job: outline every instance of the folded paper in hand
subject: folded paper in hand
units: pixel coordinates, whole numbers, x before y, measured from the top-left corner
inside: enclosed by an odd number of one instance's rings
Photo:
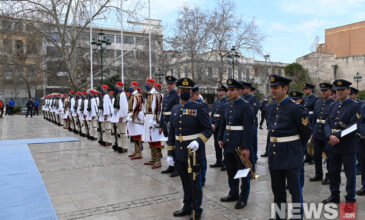
[[[250,168],[244,168],[246,169],[242,169],[238,170],[234,178],[234,179],[238,179],[247,177],[248,174],[250,170]]]
[[[341,138],[357,130],[357,125],[356,123],[347,128],[343,130],[342,130],[341,134]]]

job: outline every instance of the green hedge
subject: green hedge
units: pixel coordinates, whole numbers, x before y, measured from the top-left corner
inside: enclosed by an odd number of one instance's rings
[[[358,95],[358,98],[361,100],[365,100],[365,91],[360,91]]]
[[[14,113],[17,113],[21,112],[22,106],[18,105],[15,105],[14,108]]]

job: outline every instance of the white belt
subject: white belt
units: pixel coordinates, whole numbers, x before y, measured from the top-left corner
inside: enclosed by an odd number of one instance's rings
[[[325,122],[325,120],[319,119],[317,119],[316,122],[319,123],[324,124]]]
[[[220,114],[214,114],[213,117],[220,117]]]
[[[226,130],[236,130],[234,131],[244,130],[244,126],[226,126]]]
[[[199,138],[201,134],[199,133],[200,134],[188,135],[184,136],[180,135],[179,136],[175,136],[175,139],[181,142],[186,141],[194,140],[198,138],[198,136]]]
[[[172,112],[163,112],[163,115],[167,116],[172,114],[170,113]]]
[[[314,112],[313,111],[309,111],[309,114],[314,114]]]
[[[270,141],[275,143],[279,143],[288,142],[295,141],[300,139],[300,136],[298,135],[292,135],[294,136],[278,137],[270,137]]]

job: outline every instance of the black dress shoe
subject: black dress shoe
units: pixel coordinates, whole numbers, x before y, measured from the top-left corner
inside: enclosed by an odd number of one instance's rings
[[[236,197],[234,197],[230,195],[229,195],[225,197],[223,197],[219,200],[222,202],[229,202],[236,201],[239,199]]]
[[[310,178],[310,181],[313,182],[318,181],[322,181],[322,178],[324,177],[315,175],[314,177]]]
[[[221,165],[216,163],[215,164],[211,164],[210,167],[213,168],[221,167]]]
[[[268,157],[268,153],[266,151],[265,153],[260,156],[262,157]]]
[[[339,197],[330,196],[329,198],[322,201],[322,203],[326,204],[329,203],[336,203],[336,204],[340,202],[340,201]]]
[[[173,213],[174,218],[175,217],[179,217],[186,216],[191,214],[191,211],[187,211],[183,209],[176,211]]]
[[[356,194],[360,196],[361,196],[365,195],[365,187],[360,188],[362,189],[356,191]]]
[[[120,147],[118,147],[117,152],[120,153],[126,153],[128,150],[124,148]]]
[[[112,148],[114,151],[118,151],[118,145],[113,145]]]
[[[170,166],[166,169],[161,171],[161,173],[165,174],[168,173],[172,173],[173,172],[175,168],[172,166]]]
[[[226,171],[227,170],[226,166],[223,165],[220,170],[222,171]]]
[[[244,208],[247,204],[247,202],[242,201],[238,201],[235,205],[235,209],[240,209]]]
[[[170,177],[175,177],[179,176],[179,174],[175,168],[174,170],[171,174]]]
[[[322,181],[322,185],[328,185],[330,183],[328,177],[327,177]]]

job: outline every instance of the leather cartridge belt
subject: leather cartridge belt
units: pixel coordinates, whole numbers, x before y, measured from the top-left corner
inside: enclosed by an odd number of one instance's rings
[[[278,137],[270,137],[270,142],[277,143],[291,142],[292,141],[300,140],[300,136],[298,135],[292,135],[294,136]]]
[[[200,137],[201,134],[200,133],[198,134],[189,135],[181,136],[183,135],[175,136],[175,139],[181,142],[185,141],[189,141],[197,139],[199,137]]]
[[[335,134],[341,131],[340,129],[331,129],[333,135],[334,134]]]
[[[227,124],[226,129],[227,130],[239,131],[244,130],[244,126],[228,126]]]
[[[220,117],[220,114],[213,114],[213,117]]]
[[[163,112],[163,115],[167,116],[171,115],[171,112]]]
[[[325,124],[325,120],[321,119],[317,119],[316,122],[321,124]]]
[[[313,111],[309,111],[308,114],[314,114],[314,112]]]

